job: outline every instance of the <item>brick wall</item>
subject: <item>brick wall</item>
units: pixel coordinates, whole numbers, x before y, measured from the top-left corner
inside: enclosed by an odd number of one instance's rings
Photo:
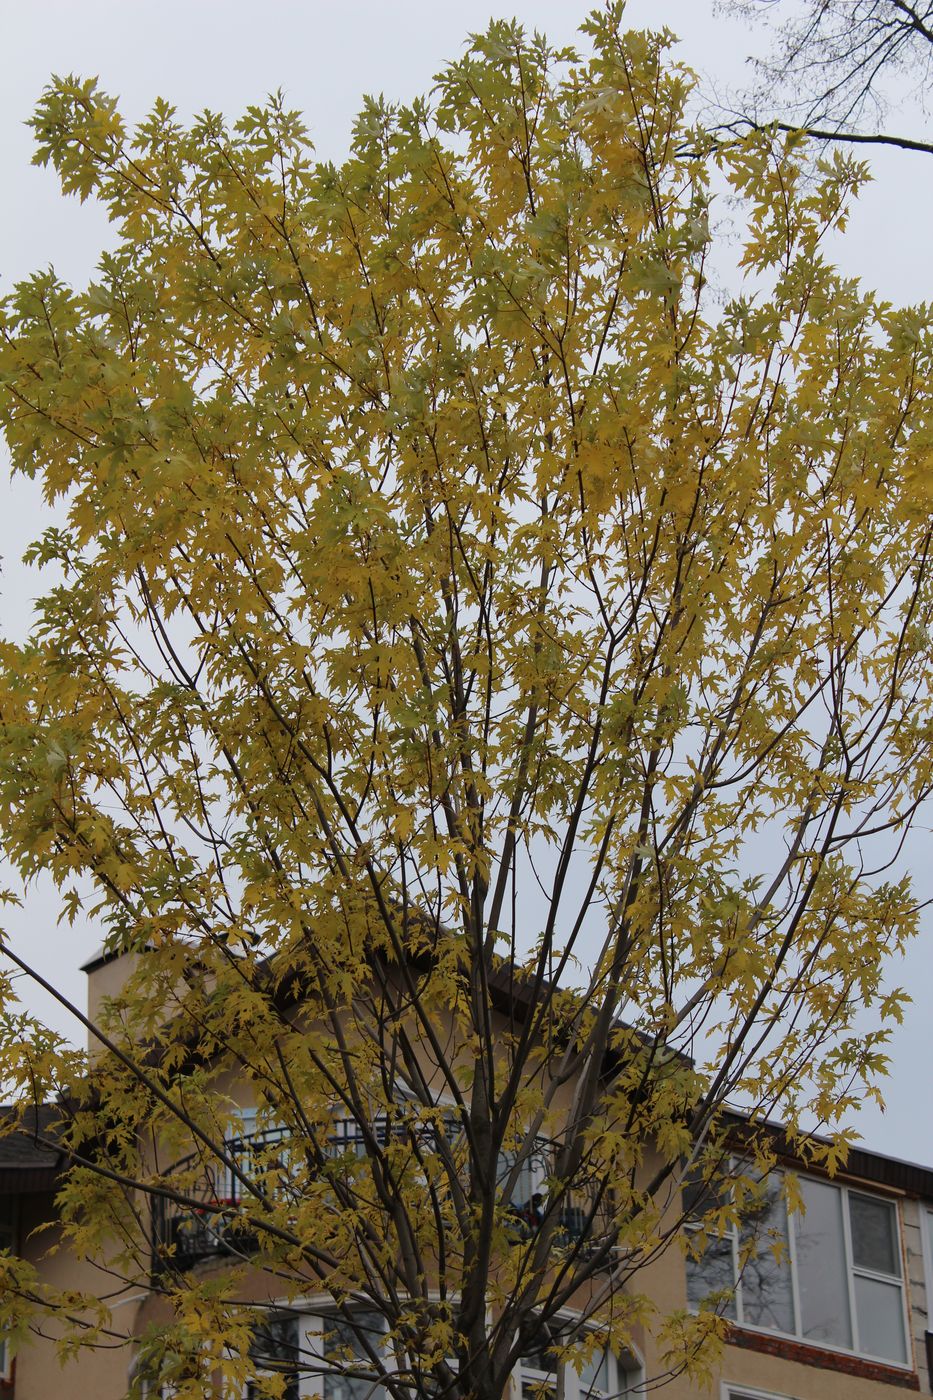
[[[878,1381],[896,1387],[917,1391],[921,1389],[920,1378],[916,1372],[863,1359],[859,1357],[826,1349],[784,1337],[744,1329],[732,1324],[726,1339],[731,1345],[811,1366]]]

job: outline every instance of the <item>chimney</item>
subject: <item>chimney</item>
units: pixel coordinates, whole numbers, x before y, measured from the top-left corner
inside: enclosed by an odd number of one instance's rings
[[[93,1025],[99,1024],[103,1001],[117,996],[137,965],[140,953],[135,951],[121,952],[101,949],[80,968],[87,976],[87,1017]],[[88,1053],[92,1057],[101,1050],[99,1039],[88,1031]]]

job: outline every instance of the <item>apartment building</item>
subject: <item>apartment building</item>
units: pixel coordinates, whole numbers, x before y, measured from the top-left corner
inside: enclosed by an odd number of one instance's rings
[[[696,1250],[669,1249],[647,1268],[640,1285],[666,1312],[694,1308],[714,1294],[726,1321],[726,1343],[711,1390],[680,1376],[668,1377],[661,1392],[674,1400],[709,1394],[716,1400],[876,1400],[904,1389],[931,1395],[931,1333],[927,1299],[933,1284],[933,1167],[918,1166],[867,1150],[851,1151],[845,1170],[831,1177],[795,1161],[774,1128],[775,1167],[753,1216],[741,1226],[724,1230]],[[60,1236],[54,1199],[66,1164],[48,1141],[52,1110],[40,1110],[28,1131],[0,1139],[0,1238],[4,1247],[33,1262],[43,1278],[111,1299],[112,1324],[98,1345],[60,1362],[52,1323],[0,1354],[0,1400],[47,1400],[61,1396],[116,1400],[124,1395],[139,1365],[140,1341],[166,1313],[160,1284],[167,1266],[209,1276],[250,1255],[251,1241],[236,1221],[237,1181],[230,1172],[206,1172],[194,1189],[215,1208],[219,1199],[228,1208],[223,1216],[154,1197],[147,1204],[151,1261],[149,1287],[128,1288],[117,1280],[105,1261],[79,1261]],[[382,1400],[379,1383],[329,1368],[328,1356],[359,1354],[362,1365],[383,1352],[379,1317],[360,1308],[350,1323],[331,1314],[320,1296],[278,1309],[268,1279],[257,1273],[250,1286],[266,1320],[253,1345],[262,1364],[284,1375],[286,1400],[321,1394],[324,1400]],[[580,1370],[559,1361],[560,1317],[552,1325],[553,1347],[541,1343],[514,1368],[511,1400],[616,1400],[643,1394],[666,1370],[648,1334],[625,1356],[598,1350]],[[542,1141],[539,1160],[526,1161],[513,1183],[514,1229],[525,1237],[533,1235],[540,1215],[548,1145]],[[258,1152],[268,1153],[275,1130],[257,1126],[255,1112],[244,1099],[237,1133],[228,1143],[233,1159],[247,1167]],[[595,1225],[584,1200],[565,1205],[560,1224],[566,1238]],[[352,1123],[335,1121],[334,1153],[365,1152]],[[792,1171],[803,1210],[788,1211],[779,1177]],[[92,971],[91,1004],[101,993],[93,972],[112,979],[114,969],[103,963]]]

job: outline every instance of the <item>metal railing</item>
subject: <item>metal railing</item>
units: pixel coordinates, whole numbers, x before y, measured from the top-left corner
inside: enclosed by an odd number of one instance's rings
[[[256,1235],[244,1218],[244,1202],[255,1203],[253,1194],[244,1190],[238,1174],[222,1162],[206,1160],[199,1154],[192,1154],[174,1164],[164,1176],[183,1201],[155,1195],[151,1199],[151,1227],[152,1273],[157,1276],[170,1266],[183,1271],[209,1258],[251,1255],[257,1247]],[[261,1176],[265,1182],[279,1173],[285,1180],[289,1172],[287,1130],[274,1128],[225,1141],[226,1156],[248,1180]]]
[[[287,1129],[273,1128],[226,1141],[226,1155],[238,1170],[192,1153],[165,1172],[164,1181],[181,1199],[151,1196],[152,1271],[157,1276],[169,1268],[186,1270],[203,1261],[225,1257],[247,1257],[257,1249],[256,1231],[248,1224],[247,1212],[255,1214],[256,1197],[244,1189],[238,1173],[280,1199],[296,1188],[293,1150]],[[590,1253],[612,1234],[612,1195],[598,1180],[577,1182],[568,1190],[555,1190],[553,1176],[559,1144],[540,1137],[518,1167],[515,1154],[502,1153],[497,1174],[508,1237],[516,1242],[531,1241],[544,1225],[553,1226],[552,1247]],[[367,1156],[367,1136],[353,1120],[338,1120],[323,1149],[336,1170],[343,1159],[362,1160]],[[381,1148],[410,1137],[411,1125],[379,1116],[369,1127],[369,1135]],[[436,1145],[437,1127],[421,1124],[416,1131],[422,1149]],[[455,1125],[443,1124],[449,1139]]]

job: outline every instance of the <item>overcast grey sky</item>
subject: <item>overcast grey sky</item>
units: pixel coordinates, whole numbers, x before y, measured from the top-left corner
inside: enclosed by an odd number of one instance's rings
[[[383,92],[389,99],[407,99],[430,88],[432,74],[460,51],[467,32],[484,27],[491,14],[515,16],[559,41],[572,41],[589,0],[286,0],[268,0],[263,7],[245,0],[39,0],[16,6],[6,0],[0,61],[0,181],[6,212],[0,228],[0,293],[37,268],[53,264],[61,277],[79,284],[87,279],[110,232],[99,209],[61,198],[54,176],[31,166],[31,137],[23,125],[51,73],[98,75],[105,89],[120,95],[125,116],[141,118],[157,95],[172,101],[185,117],[206,106],[233,115],[281,86],[292,105],[303,110],[320,156],[340,159],[363,92]],[[848,232],[833,248],[838,263],[895,302],[928,301],[933,293],[929,254],[933,197],[933,157],[888,151],[871,155],[874,179],[853,214]],[[891,1154],[933,1163],[933,1140],[928,1109],[931,1054],[930,1012],[933,983],[933,918],[929,914],[924,935],[903,967],[892,969],[892,981],[906,984],[916,1003],[892,1042],[893,1074],[886,1089],[887,1115],[868,1105],[857,1122],[868,1146]],[[749,28],[714,11],[713,0],[629,0],[631,27],[668,27],[681,37],[680,55],[698,71],[706,88],[721,92],[746,80],[744,60],[762,41]],[[24,909],[7,913],[3,923],[46,976],[82,1006],[85,988],[77,967],[100,943],[100,931],[88,926],[56,930],[54,892],[38,887],[28,892]],[[0,633],[23,636],[37,582],[17,563],[24,547],[42,528],[43,504],[29,483],[8,483],[5,457],[0,459],[3,503],[0,513]],[[924,830],[912,841],[911,854],[919,875],[930,867],[932,836]],[[73,1023],[41,997],[28,998],[56,1027],[73,1032]],[[914,114],[891,114],[891,128],[917,126]]]

